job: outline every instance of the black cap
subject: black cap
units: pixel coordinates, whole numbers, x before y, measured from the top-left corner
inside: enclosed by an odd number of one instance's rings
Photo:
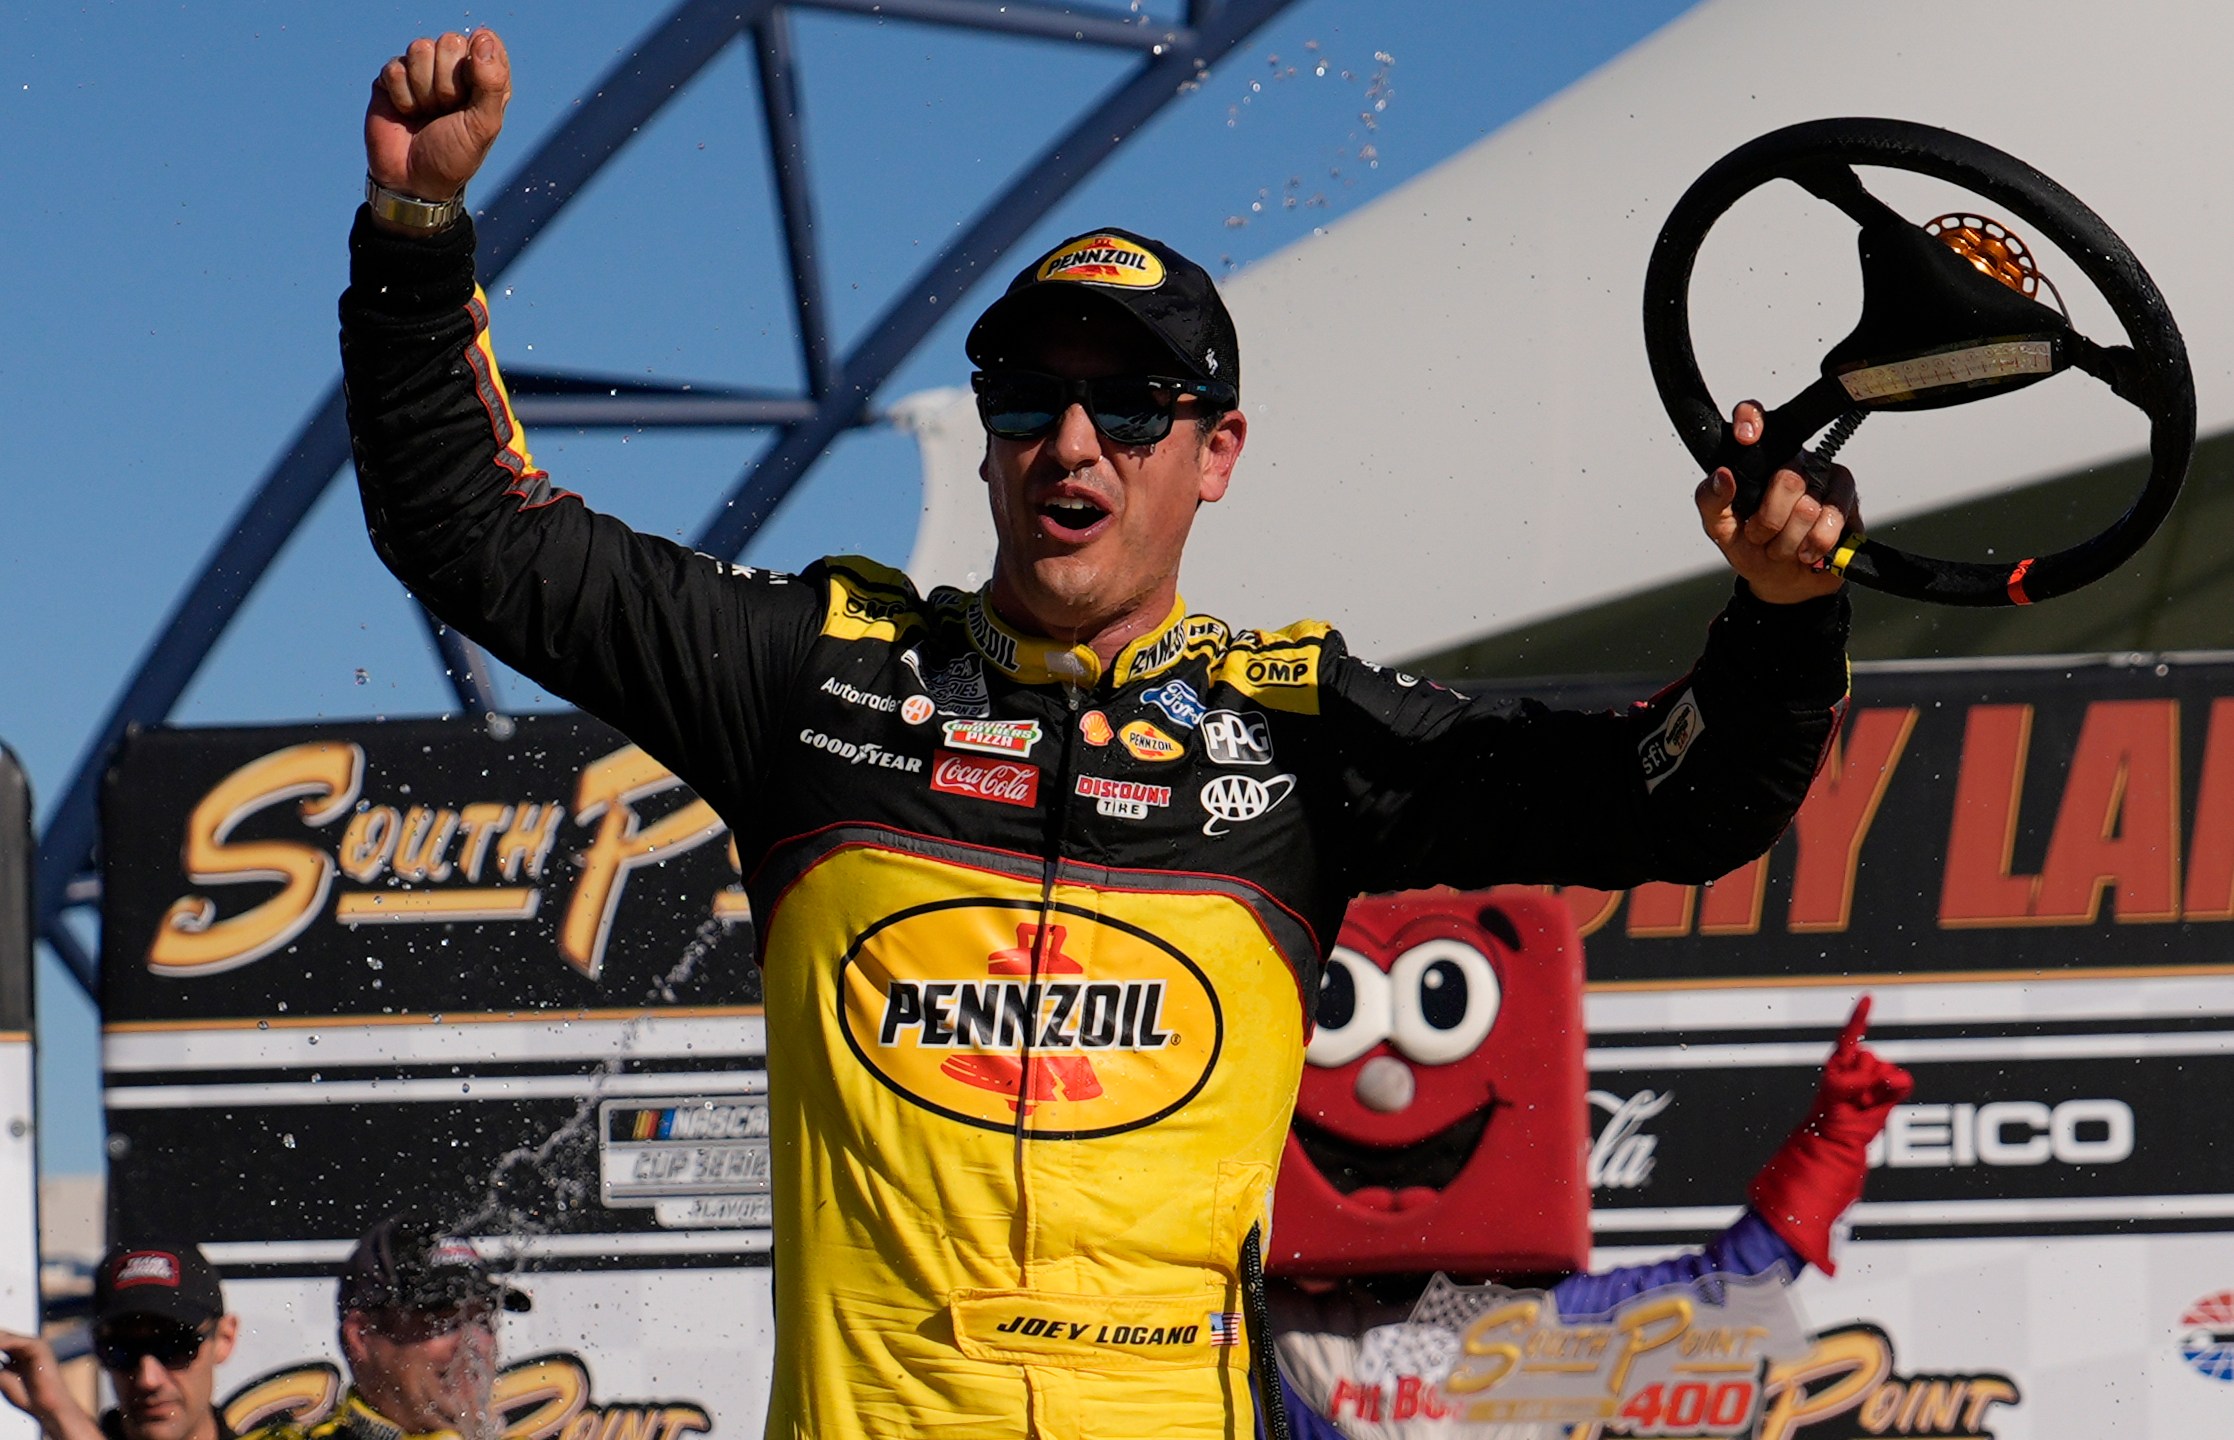
[[[974,325],[964,344],[970,360],[982,367],[1002,365],[1013,347],[1052,326],[1080,316],[1080,304],[1117,311],[1132,318],[1172,354],[1181,377],[1231,387],[1238,403],[1239,383],[1238,341],[1233,323],[1207,271],[1161,242],[1118,228],[1104,227],[1067,239],[1025,267]]]
[[[115,1245],[105,1255],[94,1278],[93,1319],[98,1325],[132,1315],[152,1315],[199,1326],[226,1313],[218,1275],[194,1244]]]
[[[484,1297],[508,1311],[525,1312],[532,1308],[532,1297],[500,1280],[466,1240],[449,1235],[438,1223],[417,1216],[393,1216],[379,1222],[361,1238],[342,1269],[336,1307],[343,1313],[387,1308],[446,1309]]]

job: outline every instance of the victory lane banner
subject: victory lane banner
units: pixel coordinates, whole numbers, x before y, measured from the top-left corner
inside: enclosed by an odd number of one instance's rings
[[[2216,654],[2113,660],[1929,663],[1857,666],[1847,721],[1793,826],[1766,857],[1706,887],[1651,883],[1621,894],[1574,888],[1563,892],[1585,935],[1594,987],[1787,982],[1861,984],[1882,980],[2234,974],[2234,660]],[[1562,705],[1601,709],[1634,699],[1637,689],[1583,682],[1510,688]],[[1638,758],[1644,773],[1682,774],[1658,748]]]

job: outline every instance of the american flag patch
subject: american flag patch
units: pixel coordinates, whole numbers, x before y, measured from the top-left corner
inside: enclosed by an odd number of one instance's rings
[[[1240,1343],[1243,1323],[1240,1312],[1212,1312],[1208,1315],[1209,1343],[1215,1347],[1225,1347]]]

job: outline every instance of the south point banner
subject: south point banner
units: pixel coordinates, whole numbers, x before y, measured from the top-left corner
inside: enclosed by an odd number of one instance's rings
[[[770,1344],[768,1147],[760,992],[748,909],[725,830],[707,806],[620,736],[576,715],[499,721],[493,728],[434,722],[152,732],[131,739],[109,777],[104,810],[104,1051],[113,1235],[188,1235],[219,1265],[245,1334],[220,1383],[234,1421],[324,1414],[340,1395],[333,1276],[357,1236],[382,1215],[411,1208],[451,1217],[490,1261],[518,1267],[534,1311],[504,1317],[497,1399],[513,1440],[667,1440],[760,1433]]]

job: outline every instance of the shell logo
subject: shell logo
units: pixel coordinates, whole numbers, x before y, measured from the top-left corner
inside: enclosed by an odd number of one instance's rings
[[[840,965],[840,1023],[851,1051],[880,1082],[913,1105],[967,1125],[1045,1140],[1097,1138],[1154,1124],[1187,1104],[1205,1085],[1222,1051],[1222,1010],[1203,970],[1170,943],[1140,928],[1071,905],[964,898],[913,907],[871,925],[851,946]]]
[[[1049,255],[1039,266],[1035,278],[1042,281],[1065,281],[1119,286],[1129,288],[1154,288],[1162,284],[1166,276],[1164,264],[1157,256],[1136,243],[1113,235],[1104,234],[1081,238]]]

